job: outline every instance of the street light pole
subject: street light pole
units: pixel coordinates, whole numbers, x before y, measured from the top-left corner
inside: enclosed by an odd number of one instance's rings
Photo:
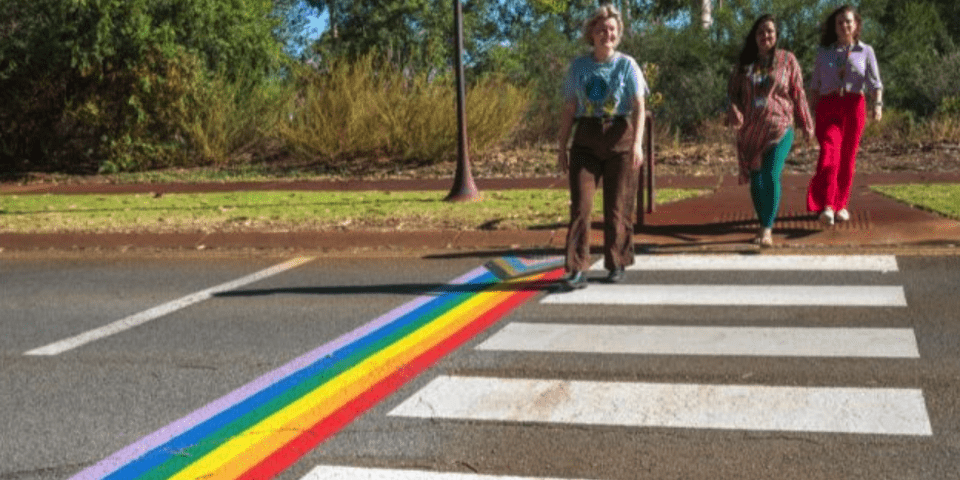
[[[460,0],[453,0],[454,6],[454,26],[456,37],[456,76],[457,98],[458,136],[458,153],[457,166],[453,186],[445,201],[470,201],[479,199],[479,194],[472,177],[468,155],[467,140],[464,74],[463,59],[463,36],[462,5]]]

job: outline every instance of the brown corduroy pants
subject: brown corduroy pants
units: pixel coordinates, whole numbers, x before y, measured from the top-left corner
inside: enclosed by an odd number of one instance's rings
[[[570,216],[570,222],[566,242],[566,271],[586,271],[590,266],[591,215],[595,192],[601,181],[603,186],[604,236],[603,248],[605,269],[611,270],[634,264],[634,251],[633,232],[637,186],[637,173],[630,155],[631,147],[634,141],[633,128],[629,119],[625,117],[615,117],[611,119],[578,119],[573,145],[569,154]]]

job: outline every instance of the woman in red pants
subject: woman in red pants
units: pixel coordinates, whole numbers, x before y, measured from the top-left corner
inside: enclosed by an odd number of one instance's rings
[[[816,172],[809,185],[807,197],[808,211],[819,212],[820,222],[831,226],[836,221],[847,221],[850,217],[848,203],[855,170],[856,157],[865,123],[867,96],[872,98],[872,118],[879,121],[882,115],[882,83],[873,47],[859,41],[862,22],[858,13],[851,6],[843,6],[834,11],[825,22],[811,81],[810,103],[815,113],[815,134],[821,147]]]

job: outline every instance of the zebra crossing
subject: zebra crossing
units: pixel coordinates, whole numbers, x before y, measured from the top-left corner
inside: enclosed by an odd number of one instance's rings
[[[387,413],[390,417],[430,420],[446,419],[487,422],[643,428],[897,436],[921,438],[934,435],[922,389],[905,387],[801,386],[615,381],[595,379],[524,378],[489,376],[439,375]],[[591,323],[510,321],[473,348],[476,353],[495,355],[499,353],[688,356],[779,358],[881,359],[894,362],[921,358],[913,328],[885,328],[863,324],[828,327],[705,325],[595,324]],[[544,295],[541,305],[577,306],[594,305],[632,310],[646,306],[732,306],[739,307],[908,308],[907,298],[902,286],[873,285],[723,285],[593,284],[585,290]],[[895,256],[649,255],[640,257],[627,271],[725,272],[766,271],[851,272],[879,275],[899,271]],[[438,479],[527,478],[417,472],[408,470],[360,469],[320,466],[303,479],[326,480],[341,478],[434,478]],[[602,271],[602,262],[592,268]]]

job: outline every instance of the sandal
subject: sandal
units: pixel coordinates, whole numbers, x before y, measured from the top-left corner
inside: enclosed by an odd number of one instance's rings
[[[753,239],[753,243],[763,248],[769,248],[773,246],[772,232],[766,231],[762,231]]]

